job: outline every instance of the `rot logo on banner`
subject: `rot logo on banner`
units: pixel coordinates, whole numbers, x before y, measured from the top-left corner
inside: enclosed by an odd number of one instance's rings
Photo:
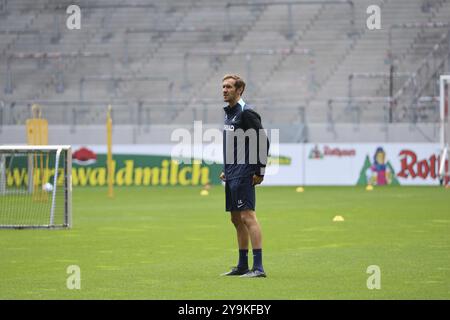
[[[440,162],[440,157],[435,155],[430,156],[428,159],[423,159],[419,161],[417,155],[414,151],[408,150],[403,150],[399,152],[401,166],[401,170],[398,174],[399,177],[406,178],[411,177],[412,179],[419,178],[426,179],[430,177],[435,180],[438,176],[438,170]],[[445,164],[445,167],[448,168],[448,159]]]

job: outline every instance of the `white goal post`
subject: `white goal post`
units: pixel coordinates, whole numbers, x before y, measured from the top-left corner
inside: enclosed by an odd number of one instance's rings
[[[50,146],[16,145],[1,145],[0,150],[0,229],[10,228],[70,228],[72,224],[72,155],[71,146],[63,145]]]
[[[450,101],[450,75],[440,75],[440,100],[440,143],[441,151],[439,171],[439,177],[441,185],[448,185],[450,180],[449,169],[449,159],[450,123],[450,109],[449,105]]]

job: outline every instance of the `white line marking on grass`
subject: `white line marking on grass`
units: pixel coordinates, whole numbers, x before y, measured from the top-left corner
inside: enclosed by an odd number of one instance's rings
[[[450,220],[443,219],[440,219],[436,220],[432,220],[433,223],[450,223]]]
[[[423,283],[432,284],[436,284],[443,283],[443,281],[441,280],[428,280],[421,282]]]

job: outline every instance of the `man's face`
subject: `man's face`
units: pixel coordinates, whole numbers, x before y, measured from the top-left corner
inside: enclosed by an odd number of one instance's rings
[[[235,84],[235,80],[231,78],[227,79],[226,78],[223,82],[222,87],[224,102],[230,103],[234,103],[237,102],[240,96],[240,92],[236,89]]]

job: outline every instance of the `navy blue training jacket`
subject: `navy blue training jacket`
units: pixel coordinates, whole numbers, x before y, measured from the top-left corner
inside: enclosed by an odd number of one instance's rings
[[[223,171],[227,180],[243,177],[257,175],[264,176],[269,148],[269,141],[261,123],[261,119],[260,115],[241,99],[233,108],[228,106],[224,108],[225,114],[223,137],[223,151],[224,167]],[[247,135],[243,140],[242,132]],[[249,129],[255,129],[251,133]],[[249,154],[252,149],[253,155]],[[239,136],[242,138],[235,138]]]

